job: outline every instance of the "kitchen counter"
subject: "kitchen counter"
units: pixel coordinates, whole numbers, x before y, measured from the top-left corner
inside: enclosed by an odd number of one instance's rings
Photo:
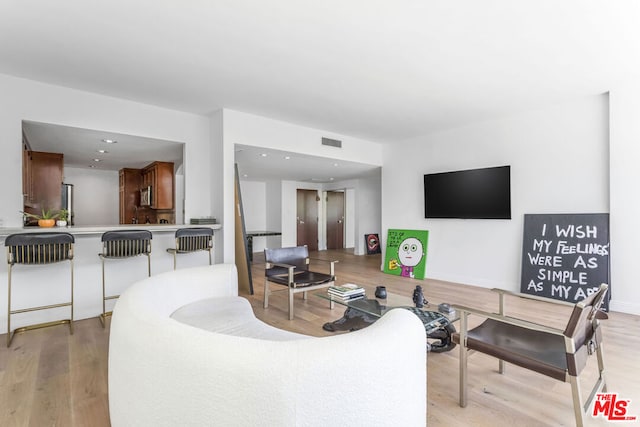
[[[190,224],[123,224],[119,225],[106,225],[84,226],[76,226],[58,227],[44,228],[35,226],[10,228],[0,228],[0,240],[11,234],[38,232],[67,232],[73,235],[96,235],[101,234],[107,231],[118,230],[137,229],[148,230],[153,233],[158,232],[174,232],[180,228],[190,228],[207,227],[211,228],[215,231],[221,229],[221,224],[194,225]]]
[[[208,227],[214,229],[214,248],[212,258],[215,264],[217,242],[222,242],[222,237],[216,232],[223,227],[219,224],[196,225],[186,224],[126,224],[120,225],[75,226],[46,228],[29,227],[0,228],[0,242],[4,243],[5,238],[9,235],[17,233],[56,232],[68,232],[75,236],[73,265],[74,275],[74,308],[75,320],[96,317],[102,312],[102,264],[98,255],[102,250],[101,236],[105,231],[142,229],[152,231],[151,276],[173,269],[173,255],[165,250],[175,247],[175,231],[180,228]],[[69,287],[69,263],[63,262],[44,265],[15,265],[12,271],[12,307],[18,308],[54,304],[68,297]],[[113,295],[119,295],[131,284],[148,276],[146,257],[141,256],[123,259],[105,259],[105,273],[107,293]],[[11,319],[12,329],[22,326],[47,322],[68,316],[68,308],[56,308],[52,309],[15,315]],[[5,261],[0,263],[0,307],[5,307],[5,310],[0,309],[0,334],[5,333],[7,324],[7,275],[8,269],[5,254]],[[208,265],[208,254],[206,250],[178,256],[177,269]],[[115,301],[107,302],[107,310],[111,310]],[[65,314],[59,314],[66,309]]]

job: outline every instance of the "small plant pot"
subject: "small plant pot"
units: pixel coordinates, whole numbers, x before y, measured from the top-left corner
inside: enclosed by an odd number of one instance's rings
[[[38,224],[40,227],[47,228],[52,227],[54,226],[56,222],[55,219],[40,219],[38,220]]]
[[[68,223],[67,222],[66,220],[57,220],[56,223],[57,226],[60,227],[66,227]]]
[[[377,286],[375,290],[375,296],[376,298],[385,299],[387,298],[387,291],[385,286]]]

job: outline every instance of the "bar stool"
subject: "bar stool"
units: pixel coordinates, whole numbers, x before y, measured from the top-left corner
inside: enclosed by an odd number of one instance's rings
[[[115,295],[107,296],[106,292],[105,277],[105,259],[115,259],[128,258],[143,255],[147,255],[148,267],[148,276],[151,277],[151,268],[150,259],[152,232],[145,230],[119,230],[115,231],[108,231],[102,234],[103,252],[99,254],[102,264],[102,283],[103,299],[102,304],[103,308],[102,313],[99,317],[103,328],[105,327],[106,317],[111,315],[112,311],[106,312],[106,300],[117,299],[120,295]]]
[[[73,264],[73,245],[75,241],[74,236],[68,233],[60,232],[35,232],[13,234],[6,237],[5,242],[7,249],[8,275],[8,303],[7,326],[7,347],[9,347],[15,333],[51,326],[68,323],[70,328],[70,333],[73,334],[73,289],[74,285]],[[71,289],[70,302],[12,310],[11,306],[12,272],[14,264],[33,265],[40,265],[56,263],[69,260],[71,273]],[[11,315],[66,306],[71,308],[70,318],[61,320],[37,324],[18,328],[12,333],[11,328]]]
[[[189,253],[199,251],[208,251],[209,255],[209,266],[212,262],[211,257],[211,251],[213,247],[213,229],[208,227],[194,227],[192,228],[181,228],[177,230],[175,234],[176,244],[175,248],[167,248],[167,252],[172,253],[174,260],[174,271],[176,268],[176,260],[177,254]]]

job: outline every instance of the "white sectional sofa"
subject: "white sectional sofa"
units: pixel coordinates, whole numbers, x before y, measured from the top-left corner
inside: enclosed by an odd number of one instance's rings
[[[393,310],[368,328],[356,332],[321,338],[292,333],[272,327],[256,319],[247,300],[237,296],[237,273],[232,263],[180,270],[157,275],[134,284],[121,295],[115,307],[111,323],[109,357],[109,405],[112,426],[372,426],[424,426],[426,422],[426,341],[424,327],[414,315],[404,310]]]

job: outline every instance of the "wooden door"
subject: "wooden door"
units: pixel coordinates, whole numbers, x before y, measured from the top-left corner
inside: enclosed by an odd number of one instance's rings
[[[307,245],[310,251],[318,251],[318,195],[316,190],[305,190],[297,189],[297,246]]]
[[[344,221],[345,211],[344,202],[345,204],[344,192],[334,191],[329,191],[327,194],[327,249],[342,249],[344,246]]]

